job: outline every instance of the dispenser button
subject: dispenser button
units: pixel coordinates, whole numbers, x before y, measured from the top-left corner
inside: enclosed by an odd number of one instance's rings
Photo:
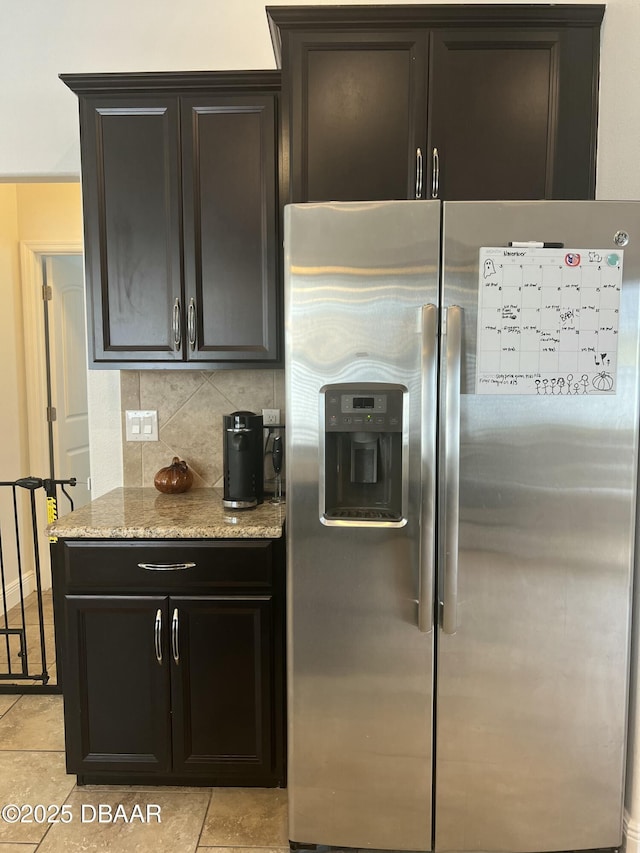
[[[343,423],[346,424],[351,424],[352,422],[352,418],[350,417],[344,417],[343,419]]]
[[[396,417],[391,417],[390,420],[390,425],[395,426],[397,426],[399,423],[399,419]]]
[[[355,416],[353,419],[353,423],[356,424],[361,424],[363,423],[363,419],[362,416]]]
[[[336,415],[331,415],[329,419],[329,425],[332,426],[336,426],[337,424],[337,420],[338,420]]]
[[[384,424],[385,420],[386,419],[382,416],[376,416],[375,422],[377,423],[375,424]]]

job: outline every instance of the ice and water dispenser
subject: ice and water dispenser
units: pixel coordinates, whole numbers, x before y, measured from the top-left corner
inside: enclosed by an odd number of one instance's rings
[[[401,386],[379,383],[356,385],[350,383],[326,386],[321,390],[324,399],[323,462],[324,470],[321,474],[320,517],[324,524],[364,524],[373,523],[397,526],[404,524],[403,453],[403,414],[405,389]]]

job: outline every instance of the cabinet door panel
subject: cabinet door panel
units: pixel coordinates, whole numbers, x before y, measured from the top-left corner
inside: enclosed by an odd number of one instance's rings
[[[216,773],[216,778],[264,771],[266,778],[272,767],[273,672],[272,653],[273,646],[272,601],[270,596],[258,597],[236,597],[170,598],[170,613],[177,611],[179,661],[172,664],[172,682],[174,769],[176,773]]]
[[[440,157],[440,197],[447,199],[530,199],[550,197],[553,178],[558,76],[557,38],[552,34],[505,32],[465,32],[445,31],[432,33],[431,74],[430,149],[437,146]]]
[[[170,701],[166,597],[154,596],[66,596],[67,656],[65,662],[65,722],[67,742],[67,766],[69,771],[78,773],[131,771],[166,772],[171,765]],[[158,610],[163,616],[161,637],[162,661],[157,661],[155,631]]]
[[[416,197],[416,150],[424,144],[425,120],[426,33],[344,33],[323,34],[297,33],[290,35],[290,77],[285,84],[290,92],[288,141],[291,159],[289,200],[294,202],[402,199]]]
[[[277,284],[275,99],[270,95],[182,99],[184,223],[186,253],[185,270],[188,301],[192,299],[195,323],[187,356],[189,360],[266,361],[277,359]]]
[[[182,360],[182,350],[174,345],[173,312],[175,300],[181,300],[181,261],[178,106],[175,98],[146,97],[135,100],[117,97],[84,99],[82,103],[82,153],[86,259],[89,289],[89,325],[93,332],[93,358],[96,362]]]
[[[440,156],[439,198],[451,200],[574,198],[593,198],[595,183],[595,144],[597,76],[597,50],[592,29],[540,29],[530,30],[434,30],[431,35],[429,125],[429,153],[436,147]]]

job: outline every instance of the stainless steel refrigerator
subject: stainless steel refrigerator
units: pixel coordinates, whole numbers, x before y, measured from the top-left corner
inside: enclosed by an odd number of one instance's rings
[[[471,851],[546,851],[617,847],[621,841],[638,446],[640,202],[398,202],[292,205],[285,209],[285,259],[287,431],[289,830],[291,844],[406,850]]]

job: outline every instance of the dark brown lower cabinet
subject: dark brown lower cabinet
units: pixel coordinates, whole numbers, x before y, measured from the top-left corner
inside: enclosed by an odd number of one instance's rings
[[[65,688],[65,706],[68,770],[79,774],[96,771],[109,772],[168,772],[171,768],[170,673],[168,663],[168,645],[165,638],[162,645],[162,664],[157,661],[154,631],[156,613],[167,613],[167,599],[159,596],[80,596],[66,597],[68,649]]]
[[[169,604],[175,648],[171,652],[172,731],[173,737],[173,770],[178,773],[227,775],[252,773],[268,776],[273,759],[271,737],[272,728],[271,695],[272,602],[269,596],[262,597],[200,598],[171,598]]]
[[[64,551],[55,562],[59,585],[63,586],[65,734],[68,772],[77,774],[79,783],[238,785],[272,787],[284,784],[284,608],[282,582],[283,543],[273,542],[245,543],[234,543],[160,547],[138,543],[125,547],[111,543],[61,543]],[[157,566],[175,566],[175,553],[183,553],[181,571],[158,571]]]

